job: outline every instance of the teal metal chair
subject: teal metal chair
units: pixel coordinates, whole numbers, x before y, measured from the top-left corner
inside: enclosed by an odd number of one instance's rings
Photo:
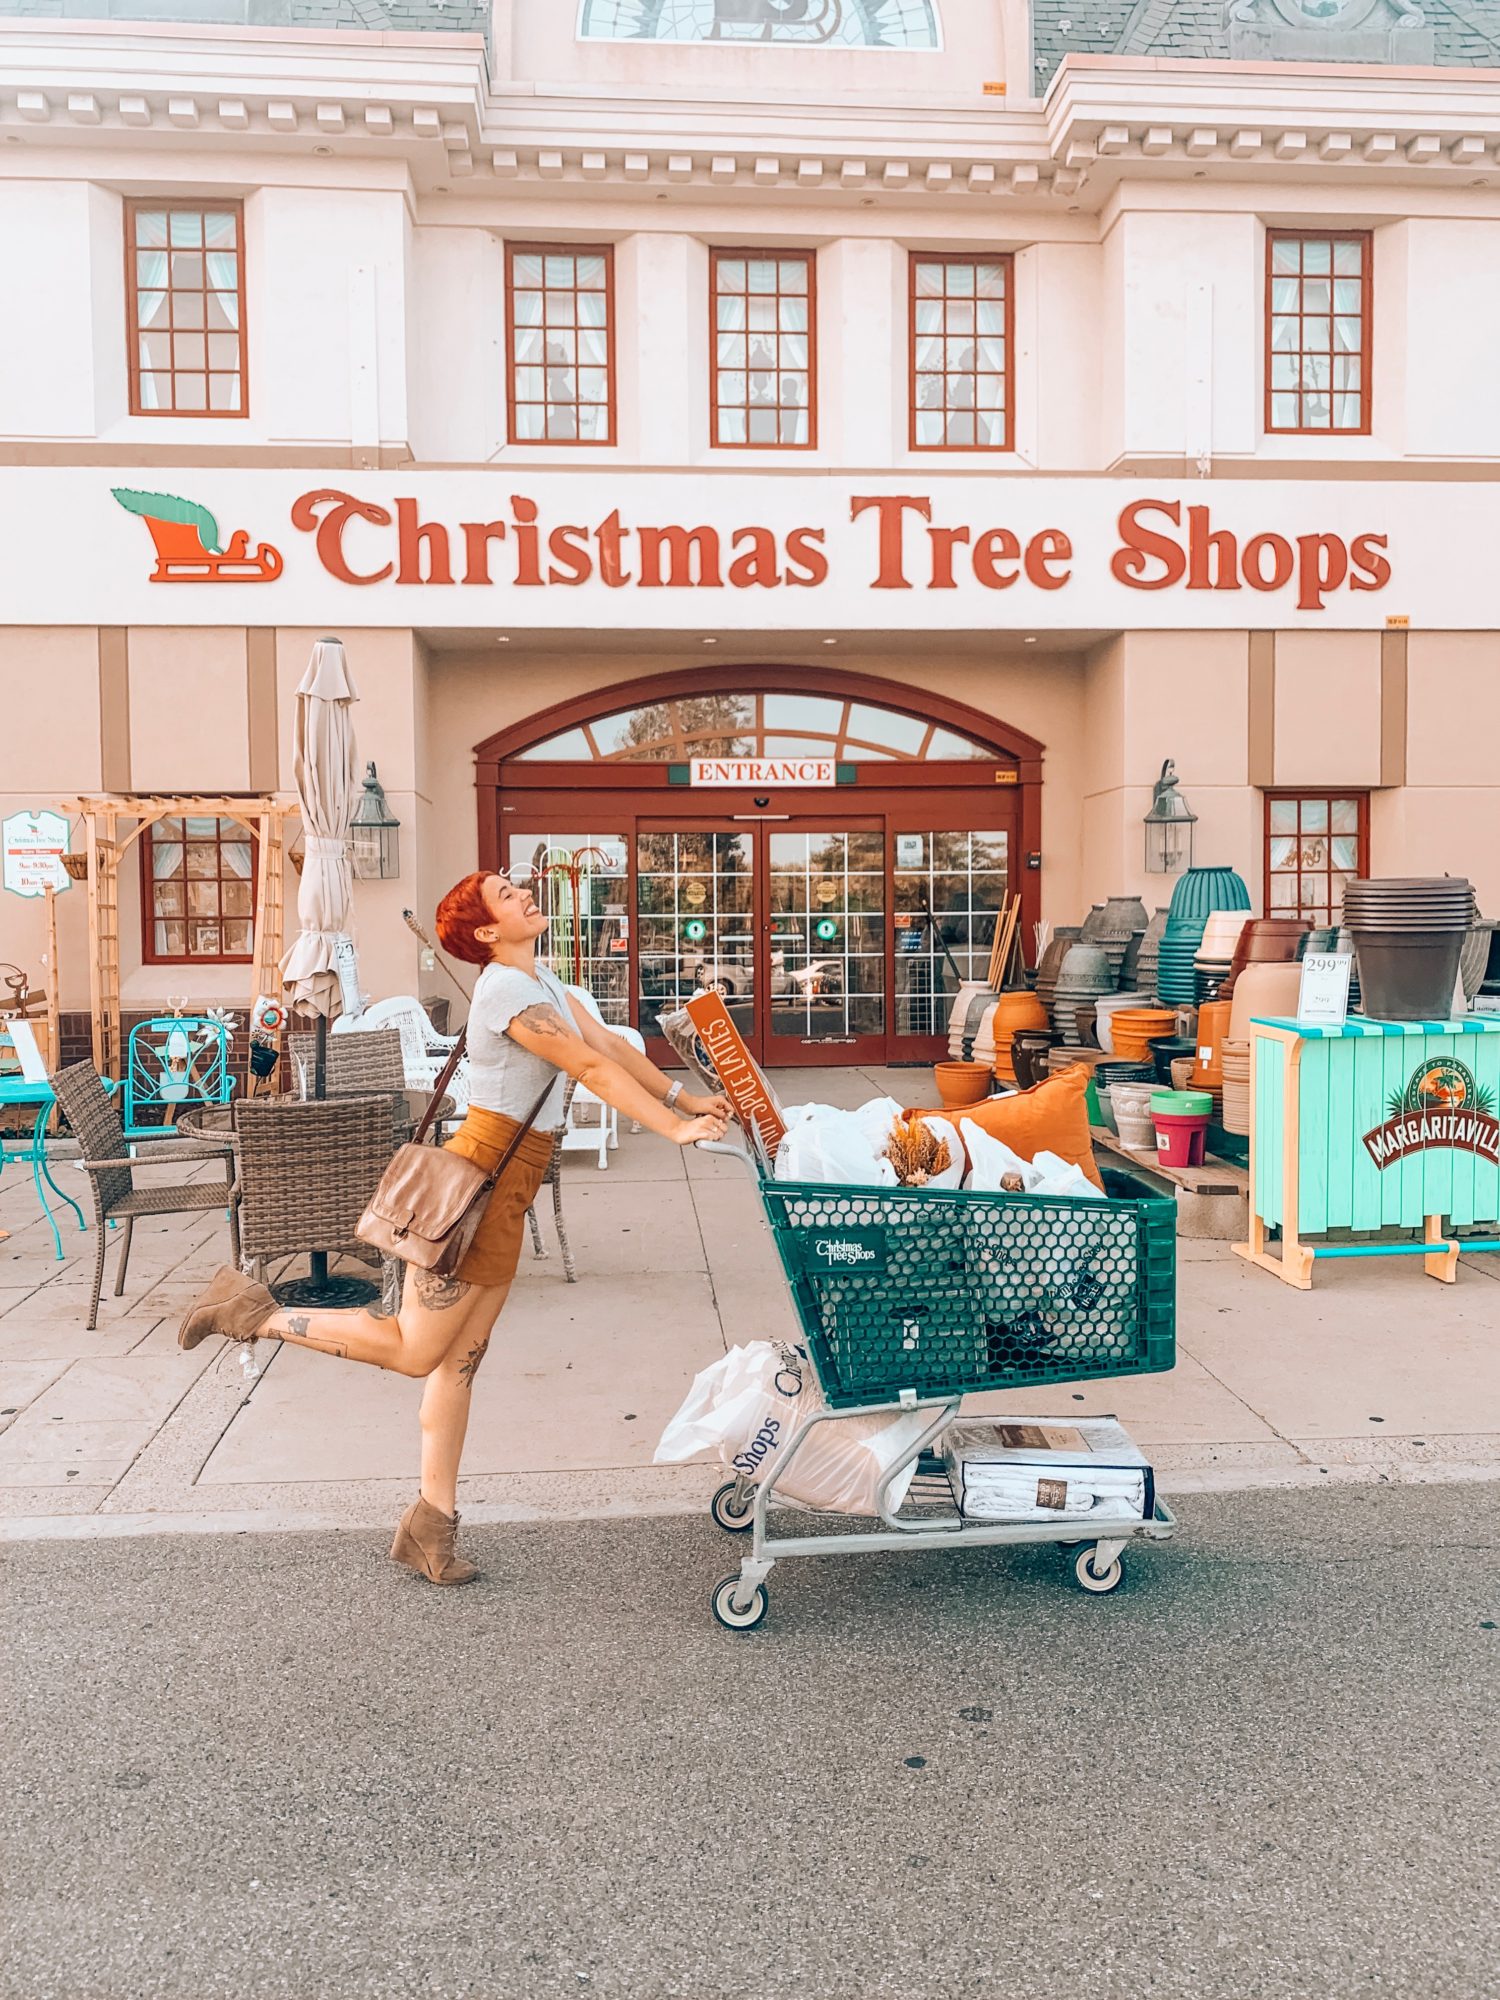
[[[182,1110],[229,1103],[236,1085],[229,1067],[229,1031],[224,1021],[211,1016],[166,1016],[138,1023],[129,1033],[124,1088],[124,1135],[127,1141],[154,1137],[173,1122]]]

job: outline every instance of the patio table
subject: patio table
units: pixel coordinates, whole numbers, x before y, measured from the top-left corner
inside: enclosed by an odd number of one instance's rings
[[[0,1171],[7,1160],[25,1161],[30,1164],[39,1204],[53,1235],[56,1256],[60,1261],[64,1255],[60,1232],[47,1197],[48,1186],[75,1213],[81,1232],[86,1226],[81,1206],[59,1187],[51,1173],[46,1152],[46,1132],[56,1100],[50,1080],[8,1076],[0,1079],[0,1106],[36,1107],[29,1140],[22,1142],[0,1138]]]

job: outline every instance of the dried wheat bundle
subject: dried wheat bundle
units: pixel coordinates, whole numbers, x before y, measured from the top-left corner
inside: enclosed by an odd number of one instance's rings
[[[948,1169],[951,1164],[951,1154],[948,1144],[934,1133],[918,1112],[913,1111],[893,1124],[885,1153],[896,1170],[899,1183],[904,1186],[919,1187],[926,1185],[931,1177]]]

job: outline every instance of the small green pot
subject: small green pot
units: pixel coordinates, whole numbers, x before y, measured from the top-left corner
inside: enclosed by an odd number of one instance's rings
[[[1180,1117],[1211,1116],[1213,1108],[1213,1098],[1211,1093],[1199,1091],[1160,1090],[1153,1093],[1150,1102],[1151,1112]]]

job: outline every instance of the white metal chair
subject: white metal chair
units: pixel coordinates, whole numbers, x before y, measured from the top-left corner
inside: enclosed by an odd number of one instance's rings
[[[565,1123],[560,1138],[560,1151],[597,1151],[599,1169],[608,1168],[608,1149],[619,1145],[618,1113],[580,1083],[573,1089],[565,1108]],[[633,1028],[606,1023],[596,1000],[582,987],[570,985],[566,989],[596,1020],[644,1054],[645,1039]],[[579,1121],[576,1115],[580,1108],[597,1113],[586,1122]],[[639,1123],[632,1120],[631,1131],[639,1131]]]
[[[416,996],[404,995],[376,1001],[358,1017],[340,1016],[333,1023],[334,1034],[365,1032],[394,1028],[400,1032],[407,1088],[431,1091],[458,1038],[440,1034]],[[469,1060],[467,1054],[460,1061],[445,1093],[455,1101],[448,1124],[461,1119],[469,1107]]]

